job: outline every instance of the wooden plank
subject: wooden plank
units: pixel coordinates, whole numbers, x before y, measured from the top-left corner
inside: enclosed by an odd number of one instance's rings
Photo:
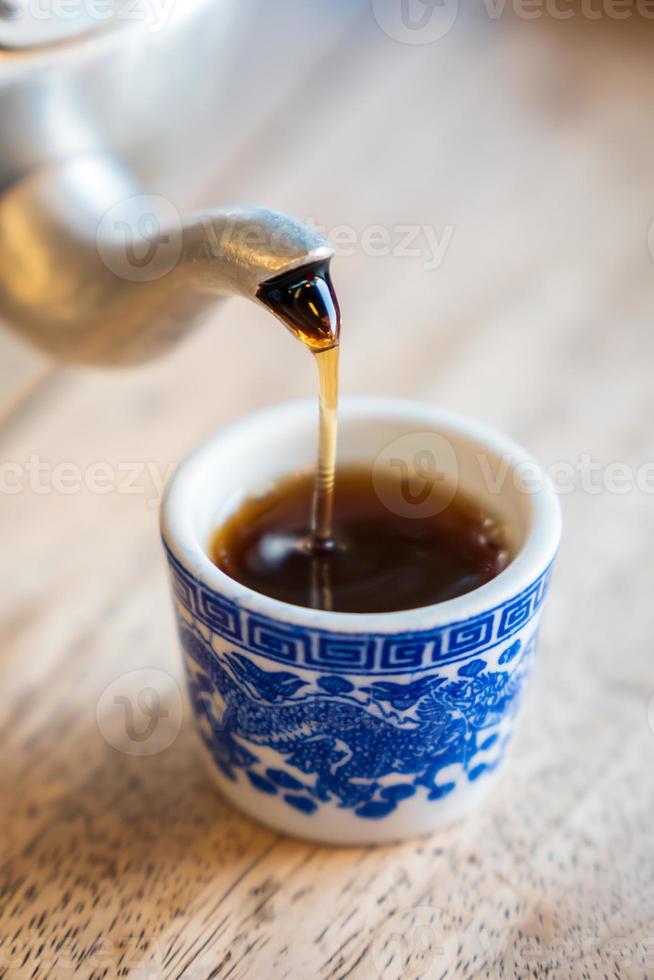
[[[154,757],[132,758],[112,747],[99,729],[95,710],[106,686],[137,668],[155,668],[183,683],[156,529],[156,503],[162,479],[182,453],[213,429],[251,409],[316,389],[305,352],[256,308],[234,301],[167,360],[120,374],[64,372],[16,415],[3,437],[3,460],[49,463],[42,493],[36,484],[2,498],[1,534],[12,568],[1,593],[3,689],[0,759],[4,778],[0,975],[12,977],[282,977],[528,976],[641,978],[652,973],[651,731],[646,720],[652,685],[647,637],[652,633],[651,495],[588,492],[578,481],[564,498],[566,533],[519,738],[499,790],[475,820],[441,835],[387,849],[326,849],[284,840],[241,817],[214,795],[196,755],[188,718],[175,742]],[[437,45],[410,47],[387,39],[370,20],[311,71],[291,101],[296,115],[321,104],[322,130],[310,145],[284,103],[200,195],[254,198],[357,233],[356,253],[334,264],[346,316],[343,346],[344,388],[434,399],[493,421],[530,446],[547,463],[578,464],[584,452],[603,465],[622,460],[635,470],[653,458],[650,320],[652,261],[647,249],[653,145],[643,93],[654,69],[638,44],[625,62],[577,46],[569,35],[533,25],[464,21]],[[441,266],[425,270],[425,257],[367,256],[360,246],[365,227],[413,224],[455,229]],[[575,70],[580,56],[589,86],[560,119],[560,79]],[[62,462],[79,467],[79,489],[67,494],[53,487],[53,468]],[[111,492],[95,493],[88,472],[98,460],[113,468]],[[139,465],[135,489],[125,485],[126,465]]]

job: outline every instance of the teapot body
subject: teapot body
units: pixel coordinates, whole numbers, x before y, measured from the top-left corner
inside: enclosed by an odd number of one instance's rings
[[[229,69],[229,51],[243,25],[234,0],[186,0],[182,3],[148,3],[140,17],[133,4],[122,4],[123,13],[113,21],[83,20],[78,27],[84,31],[49,44],[42,28],[34,34],[35,44],[29,44],[30,36],[23,29],[20,46],[10,49],[12,21],[0,22],[0,190],[29,172],[75,154],[99,150],[115,154],[152,193],[180,195],[206,182],[219,165],[221,144],[226,154],[224,129],[217,125],[228,97],[225,76]]]
[[[25,5],[24,19],[6,20],[7,0],[0,0],[0,321],[49,354],[63,361],[102,365],[137,363],[165,352],[201,320],[220,296],[239,295],[257,301],[258,286],[268,278],[332,255],[328,244],[304,224],[275,211],[247,206],[206,204],[202,190],[216,184],[228,160],[276,103],[281,88],[296,81],[302,58],[289,62],[288,44],[271,42],[275,29],[280,30],[278,9],[244,0],[121,0],[115,17],[104,24],[91,15],[59,25],[54,14],[33,22],[39,1]],[[314,36],[319,34],[327,8],[321,0],[308,17]],[[111,6],[114,0],[73,0],[92,13],[94,3]]]

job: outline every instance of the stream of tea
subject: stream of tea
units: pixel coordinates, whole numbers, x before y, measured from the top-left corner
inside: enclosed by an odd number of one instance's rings
[[[264,282],[257,293],[258,297],[313,354],[317,366],[319,385],[319,426],[318,455],[311,512],[310,538],[304,546],[311,551],[312,604],[320,608],[332,609],[329,552],[333,547],[333,505],[336,459],[340,320],[340,312],[330,275],[328,260],[310,264]]]
[[[335,484],[337,426],[339,345],[314,354],[318,370],[319,388],[319,425],[318,458],[313,492],[311,522],[311,539],[309,545],[313,554],[311,573],[311,591],[312,603],[315,607],[329,610],[333,609],[330,552],[336,545],[333,533],[334,488]]]

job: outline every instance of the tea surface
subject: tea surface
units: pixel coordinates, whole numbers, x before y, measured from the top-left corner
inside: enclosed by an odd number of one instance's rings
[[[338,468],[334,492],[331,541],[319,547],[310,533],[315,477],[311,472],[285,479],[265,495],[248,499],[214,532],[209,549],[211,560],[228,575],[257,592],[297,605],[346,612],[387,612],[429,605],[467,593],[494,578],[507,565],[510,558],[503,526],[478,504],[457,493],[450,501],[444,497],[439,512],[426,517],[410,517],[398,476],[392,471],[380,475],[362,467]],[[399,505],[391,510],[384,501],[396,499]]]

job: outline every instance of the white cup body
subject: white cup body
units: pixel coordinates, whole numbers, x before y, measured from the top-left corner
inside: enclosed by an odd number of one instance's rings
[[[448,482],[486,505],[507,527],[515,558],[495,579],[464,596],[418,609],[383,614],[333,613],[291,605],[254,592],[228,577],[211,562],[207,554],[210,534],[249,494],[265,491],[282,477],[315,463],[317,415],[313,402],[290,402],[253,415],[214,435],[180,464],[168,487],[162,507],[161,530],[169,561],[189,692],[204,750],[222,793],[245,813],[281,832],[326,843],[359,844],[390,841],[423,834],[469,814],[492,787],[514,728],[520,698],[535,648],[539,622],[560,535],[559,503],[543,471],[522,448],[487,426],[429,405],[391,399],[344,398],[339,410],[339,463],[366,463],[431,446]]]

